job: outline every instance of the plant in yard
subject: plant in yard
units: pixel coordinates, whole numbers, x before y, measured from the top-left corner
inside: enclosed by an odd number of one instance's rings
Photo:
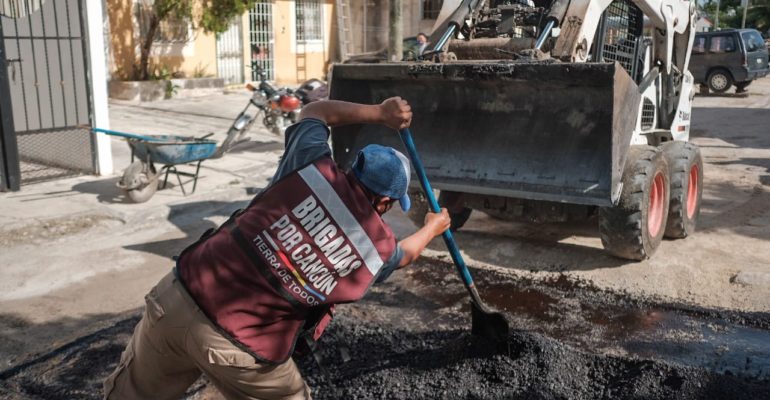
[[[194,68],[192,75],[195,78],[202,78],[209,77],[212,75],[207,72],[208,64],[204,64],[200,63]]]
[[[160,65],[153,70],[147,77],[148,80],[167,80],[171,78],[173,74],[169,67],[164,65]]]
[[[180,86],[173,84],[172,80],[166,80],[165,82],[164,93],[164,97],[165,99],[169,99],[173,97],[173,96],[177,94],[179,87]]]

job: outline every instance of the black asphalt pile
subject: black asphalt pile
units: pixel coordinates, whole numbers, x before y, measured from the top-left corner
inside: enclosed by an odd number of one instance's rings
[[[530,399],[726,399],[770,399],[770,382],[714,373],[702,369],[655,361],[590,354],[539,334],[515,331],[509,337],[509,341],[501,346],[476,340],[463,330],[418,333],[386,329],[341,315],[335,322],[317,350],[322,367],[311,357],[303,358],[300,364],[316,399],[366,398],[421,399],[449,398],[472,399],[525,398]]]
[[[336,317],[316,350],[321,366],[309,355],[298,362],[317,399],[385,398],[390,399],[502,399],[770,399],[770,334],[767,314],[698,309],[674,304],[660,304],[600,290],[585,283],[561,278],[545,282],[519,279],[481,270],[474,271],[484,301],[505,313],[514,328],[506,343],[492,344],[474,339],[470,334],[470,316],[468,294],[448,263],[422,259],[416,267],[397,274],[384,284],[374,286],[360,303],[340,306]],[[132,311],[120,322],[37,356],[0,373],[0,399],[101,399],[101,383],[114,369],[139,317]],[[188,392],[187,399],[223,399],[203,377]]]

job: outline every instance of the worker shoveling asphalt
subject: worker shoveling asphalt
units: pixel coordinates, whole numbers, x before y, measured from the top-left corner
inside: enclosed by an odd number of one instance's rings
[[[335,304],[359,301],[374,283],[384,281],[396,270],[414,261],[433,238],[449,229],[450,221],[446,209],[427,214],[423,228],[399,242],[381,216],[397,202],[405,212],[411,204],[407,193],[410,177],[409,159],[392,148],[372,144],[362,149],[349,172],[340,170],[330,156],[328,126],[380,123],[392,130],[408,128],[413,118],[409,104],[396,96],[374,106],[330,100],[311,104],[302,110],[301,121],[286,130],[286,150],[270,186],[255,197],[247,208],[237,211],[219,229],[209,231],[179,254],[176,266],[146,295],[146,310],[114,373],[104,382],[105,398],[143,398],[166,399],[179,398],[204,372],[226,398],[308,398],[310,391],[291,356],[296,353],[310,352],[332,318]],[[471,292],[476,293],[471,280],[466,281]]]

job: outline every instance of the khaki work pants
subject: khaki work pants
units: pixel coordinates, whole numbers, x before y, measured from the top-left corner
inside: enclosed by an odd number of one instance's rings
[[[195,303],[171,271],[147,295],[144,315],[136,327],[115,371],[104,382],[105,399],[179,399],[191,384],[204,372],[222,394],[228,399],[310,399],[310,392],[293,360],[277,365],[260,364],[249,354],[241,350],[220,334]]]

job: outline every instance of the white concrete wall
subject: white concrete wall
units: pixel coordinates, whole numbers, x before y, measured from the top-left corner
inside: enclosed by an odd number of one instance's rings
[[[109,117],[107,83],[108,79],[107,56],[108,49],[105,43],[105,36],[109,35],[108,17],[105,13],[104,0],[92,0],[84,2],[86,6],[87,29],[89,41],[88,45],[89,53],[89,64],[92,94],[93,126],[109,130]],[[113,171],[113,166],[110,137],[99,132],[96,136],[97,166],[97,175],[111,175]]]

